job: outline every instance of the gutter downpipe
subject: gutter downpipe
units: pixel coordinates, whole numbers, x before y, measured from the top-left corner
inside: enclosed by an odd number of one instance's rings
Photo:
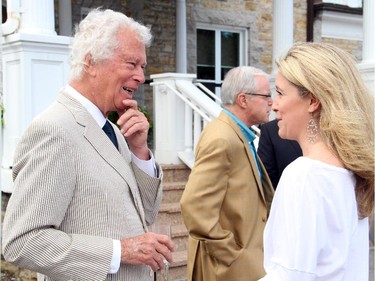
[[[186,0],[177,0],[176,3],[176,73],[187,73],[187,41],[186,18]]]
[[[187,74],[187,40],[186,17],[186,0],[177,0],[176,3],[176,72]],[[193,148],[193,141],[191,137],[193,133],[192,128],[185,120],[192,120],[193,112],[191,108],[186,104],[180,101],[178,101],[175,105],[178,111],[184,112],[184,115],[179,116],[180,120],[175,119],[174,122],[179,122],[180,124],[184,124],[184,149],[186,153],[192,152]]]
[[[306,34],[306,41],[309,42],[313,42],[314,40],[314,26],[313,28],[314,22],[314,0],[307,0],[307,15]]]

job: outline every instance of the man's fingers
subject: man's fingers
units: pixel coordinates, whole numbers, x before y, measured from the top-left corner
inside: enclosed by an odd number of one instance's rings
[[[125,239],[121,241],[122,249],[122,256],[121,261],[122,263],[137,264],[144,264],[148,265],[155,271],[159,269],[164,269],[165,265],[162,259],[166,259],[170,264],[172,261],[172,252],[174,247],[172,242],[168,236],[151,233],[147,233],[134,237]]]
[[[168,238],[167,242],[169,243],[165,244],[160,243],[155,247],[157,252],[161,255],[170,263],[172,263],[173,262],[172,257],[172,252],[174,248],[173,246],[173,242],[172,244],[169,238]]]
[[[122,134],[126,137],[130,136],[137,132],[141,132],[147,134],[149,128],[149,124],[146,117],[145,117],[143,113],[137,110],[127,110],[123,115],[121,115],[117,121],[117,123],[120,127],[120,130]]]

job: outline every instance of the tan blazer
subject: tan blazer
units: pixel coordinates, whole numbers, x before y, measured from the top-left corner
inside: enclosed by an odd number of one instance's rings
[[[113,252],[113,239],[120,239],[144,233],[148,225],[154,222],[160,205],[162,189],[161,184],[162,171],[158,165],[159,177],[155,178],[149,176],[132,163],[130,152],[124,138],[114,125],[119,145],[119,152],[92,117],[82,105],[63,91],[54,104],[34,120],[22,137],[15,152],[13,171],[14,189],[6,211],[3,233],[3,248],[5,259],[19,266],[49,276],[46,280],[135,280],[152,280],[149,266],[121,266],[117,274],[108,274]]]
[[[266,274],[263,268],[263,232],[268,215],[273,195],[272,184],[262,164],[262,181],[261,181],[254,157],[239,127],[229,116],[222,112],[218,118],[209,123],[203,131],[196,149],[196,160],[181,200],[182,212],[185,224],[189,232],[188,253],[188,280],[201,281],[250,281],[257,280]]]

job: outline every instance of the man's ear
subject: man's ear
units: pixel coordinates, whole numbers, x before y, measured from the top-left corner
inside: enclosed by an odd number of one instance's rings
[[[310,103],[309,108],[309,112],[312,112],[310,113],[317,111],[319,109],[320,109],[321,104],[319,99],[317,98],[316,97],[314,94],[310,93],[309,96],[309,101]]]
[[[247,100],[247,96],[245,94],[241,93],[237,95],[236,98],[236,103],[239,107],[243,108],[246,107]]]
[[[96,69],[95,64],[92,58],[92,55],[90,54],[86,54],[84,61],[84,69],[87,74],[94,75],[96,74]]]

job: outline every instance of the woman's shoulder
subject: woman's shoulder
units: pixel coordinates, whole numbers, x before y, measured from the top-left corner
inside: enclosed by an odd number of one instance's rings
[[[287,187],[289,193],[293,188],[301,192],[316,192],[319,190],[324,193],[327,188],[333,191],[336,187],[341,189],[343,185],[347,186],[351,188],[355,181],[353,173],[346,169],[325,163],[321,161],[301,156],[286,167],[281,177],[279,185],[283,185]]]

